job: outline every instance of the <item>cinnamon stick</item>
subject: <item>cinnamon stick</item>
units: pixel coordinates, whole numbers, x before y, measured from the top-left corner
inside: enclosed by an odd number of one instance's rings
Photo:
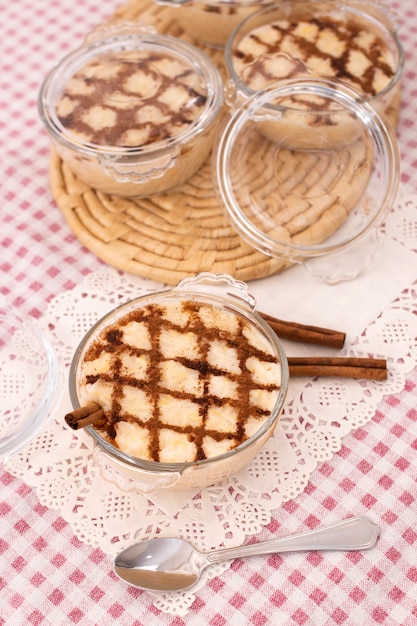
[[[71,412],[65,415],[65,420],[69,427],[74,430],[77,430],[86,426],[95,424],[99,425],[105,422],[105,414],[101,407],[96,402],[90,402],[84,406],[74,410]]]
[[[346,336],[344,332],[326,328],[286,321],[276,318],[266,313],[260,312],[261,317],[269,324],[279,337],[294,341],[337,348],[343,348]]]
[[[380,380],[386,380],[388,374],[385,359],[378,359],[347,357],[288,357],[290,376],[328,376],[352,378],[357,379]]]

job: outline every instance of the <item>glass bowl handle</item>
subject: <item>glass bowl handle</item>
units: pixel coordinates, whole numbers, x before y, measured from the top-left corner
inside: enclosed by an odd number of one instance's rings
[[[125,491],[129,491],[133,490],[143,494],[150,494],[166,488],[172,487],[178,483],[182,476],[180,472],[154,472],[141,468],[132,468],[131,472],[128,466],[121,468],[118,460],[114,459],[105,452],[95,443],[92,452],[93,458],[99,468],[104,479],[115,484],[121,489]]]
[[[162,473],[143,472],[142,476],[145,477],[146,473],[146,480],[141,480],[139,477],[134,479],[135,486],[138,491],[143,494],[151,494],[163,489],[172,487],[178,483],[181,478],[181,474],[176,472],[168,473]]]
[[[98,163],[103,173],[120,182],[125,182],[144,183],[150,180],[156,179],[164,176],[168,170],[174,167],[180,154],[181,148],[178,144],[158,153],[148,157],[140,156],[132,156],[125,159],[117,155],[107,154],[102,154],[97,156]]]
[[[256,300],[249,292],[246,283],[235,279],[231,276],[227,274],[215,274],[207,272],[203,272],[195,276],[184,279],[178,283],[175,290],[181,292],[201,293],[207,295],[219,296],[227,300],[237,300],[241,306],[251,311],[256,310]]]
[[[156,0],[156,4],[162,6],[180,6],[189,4],[192,0]]]

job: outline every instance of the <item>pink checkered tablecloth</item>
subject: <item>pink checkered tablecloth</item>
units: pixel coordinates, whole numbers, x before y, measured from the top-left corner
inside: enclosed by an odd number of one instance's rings
[[[252,540],[265,540],[353,514],[367,514],[381,526],[381,536],[374,550],[361,553],[310,553],[236,560],[222,576],[211,580],[198,592],[188,613],[181,617],[159,611],[151,595],[123,584],[112,573],[109,558],[101,550],[81,542],[60,513],[40,505],[35,490],[0,467],[0,625],[19,626],[97,625],[148,626],[159,623],[174,626],[272,625],[369,626],[375,624],[413,626],[417,621],[417,368],[407,378],[404,391],[384,399],[371,421],[345,439],[341,450],[315,470],[304,492],[275,511],[272,521]],[[37,96],[40,83],[52,64],[81,42],[86,33],[112,14],[120,3],[114,0],[101,3],[90,0],[18,0],[11,2],[0,1],[1,90],[0,213],[1,271],[0,290],[15,308],[38,319],[53,298],[80,283],[86,275],[104,265],[73,236],[52,197],[49,184],[49,142],[37,115]],[[406,53],[402,106],[398,132],[402,162],[402,183],[409,192],[417,192],[417,6],[414,0],[390,3],[399,15],[401,37]],[[267,279],[272,287],[279,287],[280,276]]]

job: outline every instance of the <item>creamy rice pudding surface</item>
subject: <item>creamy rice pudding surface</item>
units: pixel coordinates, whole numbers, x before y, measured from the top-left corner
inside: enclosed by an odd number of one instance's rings
[[[189,64],[164,52],[157,52],[137,50],[104,54],[85,65],[70,79],[56,107],[58,118],[64,127],[78,137],[80,141],[109,146],[132,147],[143,146],[174,137],[188,128],[191,122],[198,118],[205,106],[207,97],[206,88],[200,84],[198,74],[191,69]]]
[[[217,456],[230,450],[252,436],[270,415],[278,397],[281,380],[280,364],[264,336],[241,314],[221,307],[192,300],[180,300],[175,302],[154,303],[132,311],[100,332],[83,357],[78,387],[79,400],[83,404],[94,401],[103,408],[106,418],[105,424],[96,427],[100,434],[123,452],[140,459],[170,463],[192,462]]]
[[[364,93],[369,96],[375,96],[387,87],[395,74],[394,60],[393,55],[387,44],[377,31],[373,32],[359,17],[345,16],[342,20],[336,17],[321,15],[317,17],[312,13],[304,18],[300,16],[287,19],[277,19],[253,29],[238,42],[232,52],[232,60],[235,71],[240,76],[244,75],[246,84],[253,89],[258,89],[271,82],[275,78],[270,57],[279,54],[284,54],[305,64],[305,68],[312,74],[347,81]]]

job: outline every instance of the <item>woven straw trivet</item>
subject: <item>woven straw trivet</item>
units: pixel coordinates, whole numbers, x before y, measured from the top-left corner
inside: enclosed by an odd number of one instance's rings
[[[272,275],[287,268],[290,263],[269,257],[254,249],[240,238],[228,224],[216,199],[213,187],[210,159],[185,183],[171,192],[146,198],[130,199],[111,196],[92,188],[75,177],[52,148],[50,166],[50,174],[52,193],[70,228],[81,242],[100,259],[118,269],[169,284],[175,284],[183,278],[204,271],[217,273],[226,272],[241,280],[247,281]],[[202,46],[186,35],[175,22],[175,9],[159,6],[148,0],[133,0],[119,9],[110,22],[138,19],[155,27],[158,32],[182,38],[202,47],[216,64],[224,77],[223,52]],[[399,106],[399,98],[390,113],[395,125]]]

